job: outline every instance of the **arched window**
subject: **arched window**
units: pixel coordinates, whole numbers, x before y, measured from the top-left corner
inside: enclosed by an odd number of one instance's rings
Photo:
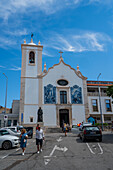
[[[32,50],[29,54],[29,63],[35,63],[35,54]]]
[[[60,91],[60,103],[63,104],[67,104],[67,91]]]

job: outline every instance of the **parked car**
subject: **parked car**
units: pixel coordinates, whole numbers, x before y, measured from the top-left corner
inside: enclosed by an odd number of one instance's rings
[[[71,132],[74,134],[79,134],[79,127],[76,125],[72,125]]]
[[[0,148],[7,149],[5,150],[9,149],[13,147],[17,147],[19,144],[19,138],[15,136],[10,135],[9,132],[8,132],[5,130],[0,130]]]
[[[10,129],[6,127],[2,128],[0,130],[2,133],[2,131],[7,132],[11,135],[20,137],[20,135],[21,133],[16,131],[12,129]]]
[[[88,126],[92,126],[92,123],[90,123],[86,122],[86,123],[81,124],[79,128],[81,130],[83,127]]]
[[[83,127],[80,131],[80,135],[79,133],[80,138],[83,142],[87,140],[88,139],[98,139],[101,143],[102,139],[102,131],[98,128],[100,127],[94,126],[83,126]]]
[[[4,127],[9,129],[11,130],[18,131],[16,132],[21,132],[21,130],[25,127],[21,126],[10,126],[8,127]]]

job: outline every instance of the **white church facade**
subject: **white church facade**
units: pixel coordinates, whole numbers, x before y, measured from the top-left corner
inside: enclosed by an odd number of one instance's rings
[[[36,126],[37,122],[42,123],[43,126],[60,127],[63,121],[70,124],[70,125],[79,123],[84,121],[85,122],[90,115],[97,117],[101,116],[100,115],[99,106],[98,107],[98,112],[96,109],[96,113],[92,111],[93,106],[92,99],[97,100],[98,105],[98,94],[97,99],[89,94],[88,92],[87,77],[84,77],[80,71],[78,65],[76,70],[69,65],[64,62],[62,57],[62,53],[60,53],[59,63],[56,64],[47,70],[46,69],[46,64],[44,64],[44,69],[42,72],[42,53],[43,47],[39,41],[38,45],[34,44],[32,38],[30,43],[26,45],[26,41],[21,45],[22,53],[22,57],[21,80],[21,88],[20,103],[19,124],[23,124],[25,126]],[[111,122],[113,118],[112,105],[111,106],[111,113],[107,113],[108,117],[111,117]],[[40,121],[38,115],[41,109],[41,116]],[[113,102],[111,98],[107,97],[111,102]],[[89,88],[91,89],[93,86],[90,85]],[[90,108],[91,114],[89,111]],[[104,122],[104,115],[103,120]]]

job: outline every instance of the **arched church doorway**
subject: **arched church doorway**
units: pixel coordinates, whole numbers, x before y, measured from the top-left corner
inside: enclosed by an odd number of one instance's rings
[[[60,121],[59,119],[60,125],[61,128],[63,124],[63,122],[70,124],[69,123],[69,110],[67,109],[60,109],[59,112],[59,117]]]

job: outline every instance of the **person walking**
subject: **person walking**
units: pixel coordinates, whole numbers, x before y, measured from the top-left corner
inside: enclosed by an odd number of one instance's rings
[[[37,124],[36,130],[38,130],[39,126],[39,124]]]
[[[23,153],[22,151],[22,155],[24,155],[27,141],[28,137],[28,136],[25,129],[22,129],[21,131],[20,140],[21,138],[20,143],[20,148],[21,146]]]
[[[65,122],[64,124],[64,128],[65,136],[67,136],[67,126]]]
[[[37,151],[38,155],[41,151],[42,153],[42,147],[44,138],[44,134],[42,129],[40,127],[39,125],[38,130],[36,130],[36,139]]]

